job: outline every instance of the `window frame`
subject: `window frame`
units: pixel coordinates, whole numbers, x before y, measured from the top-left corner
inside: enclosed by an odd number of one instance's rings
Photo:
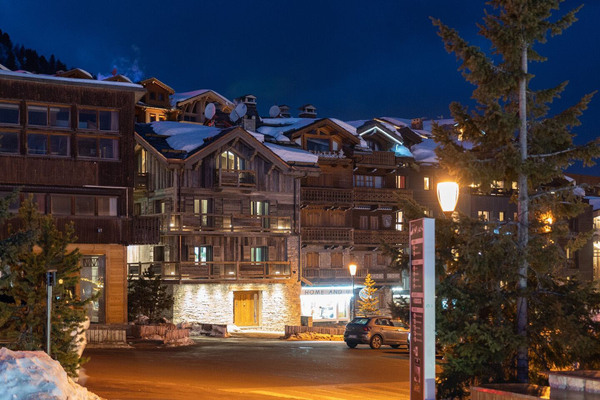
[[[72,131],[72,108],[70,105],[61,103],[53,103],[31,102],[26,102],[25,109],[26,112],[25,117],[25,126],[29,129],[58,130],[63,131],[67,130]],[[30,123],[29,107],[44,107],[46,110],[46,125],[34,125]],[[68,118],[66,126],[53,125],[50,123],[51,119],[51,108],[60,108],[68,110]]]
[[[17,114],[17,121],[16,123],[8,122],[4,122],[0,120],[0,126],[7,126],[11,127],[22,126],[21,115],[21,106],[20,102],[16,101],[2,100],[0,100],[0,108],[2,108],[2,105],[12,105],[16,106]]]
[[[32,131],[28,130],[26,133],[26,156],[51,157],[68,158],[72,156],[71,141],[71,135],[67,133],[52,132],[42,131]],[[33,148],[30,145],[30,139],[29,141],[30,135],[45,136],[46,144],[44,153],[36,153],[29,151]],[[66,144],[67,148],[66,150],[66,154],[55,154],[51,153],[52,148],[51,137],[63,137],[67,138]]]
[[[20,148],[21,150],[21,133],[17,130],[0,130],[0,139],[3,135],[10,134],[14,134],[16,137],[16,151],[12,152],[6,151],[2,151],[2,146],[0,146],[0,154],[5,155],[20,155],[21,153]],[[0,145],[1,143],[1,138],[0,140]]]

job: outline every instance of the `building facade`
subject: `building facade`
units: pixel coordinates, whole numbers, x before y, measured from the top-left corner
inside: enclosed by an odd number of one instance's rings
[[[37,205],[40,213],[52,215],[58,228],[73,222],[77,241],[68,248],[78,248],[82,255],[80,294],[85,298],[99,292],[99,296],[89,309],[91,323],[117,324],[127,322],[126,246],[131,243],[153,241],[151,236],[158,233],[158,226],[150,220],[132,218],[134,140],[133,123],[135,102],[145,93],[141,86],[129,83],[92,80],[79,70],[59,77],[0,71],[0,192],[5,195],[19,189],[21,199],[31,196]]]

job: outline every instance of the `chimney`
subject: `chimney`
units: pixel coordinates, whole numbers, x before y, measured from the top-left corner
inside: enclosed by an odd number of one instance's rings
[[[278,106],[280,109],[280,114],[281,118],[291,118],[290,109],[291,108],[287,105],[283,104]]]
[[[421,118],[415,118],[411,120],[411,128],[413,129],[422,130],[423,128],[423,119]]]
[[[246,94],[235,100],[243,102],[247,107],[247,113],[243,117],[243,128],[249,131],[256,131],[256,124],[258,117],[256,96],[250,94]]]
[[[299,115],[300,118],[311,118],[315,119],[317,114],[316,113],[316,107],[315,107],[311,104],[306,104],[299,108],[300,112],[301,111]]]

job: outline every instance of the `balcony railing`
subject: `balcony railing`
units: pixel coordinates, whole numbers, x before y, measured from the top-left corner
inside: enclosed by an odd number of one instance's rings
[[[128,263],[128,275],[138,278],[140,274],[150,268],[164,280],[196,280],[219,281],[254,280],[277,279],[289,279],[291,275],[290,261],[247,262],[243,261],[226,261],[224,262],[148,262]]]
[[[231,187],[248,188],[252,188],[256,187],[256,176],[254,170],[239,170],[221,169],[216,170],[216,183],[215,181],[217,187]]]
[[[373,151],[373,153],[365,155],[361,155],[361,157],[358,163],[360,165],[379,166],[377,165],[392,166],[396,166],[396,158],[394,153],[389,151]]]
[[[319,188],[301,188],[301,203],[306,204],[306,203],[345,206],[351,206],[353,202],[353,193],[352,189]]]
[[[130,219],[130,230],[128,243],[137,245],[144,244],[155,244],[159,243],[160,237],[160,218],[151,216],[138,216]]]
[[[306,227],[301,229],[302,242],[306,243],[329,244],[343,244],[351,245],[353,241],[353,229],[345,227],[336,228],[324,227]]]
[[[398,205],[402,197],[412,197],[412,190],[402,189],[393,189],[361,187],[354,187],[354,203],[373,204],[382,204],[391,206]]]
[[[323,281],[340,283],[343,282],[349,283],[353,280],[347,268],[304,268],[302,273],[303,277],[314,283]],[[360,283],[366,276],[369,272],[371,274],[371,278],[378,283],[397,282],[401,282],[401,272],[379,267],[377,268],[358,268],[354,278],[356,282]]]
[[[287,217],[267,215],[222,214],[211,214],[205,213],[201,214],[187,213],[170,213],[166,214],[160,214],[161,222],[161,232],[164,234],[185,234],[201,232],[247,232],[270,233],[291,233],[291,217]]]
[[[358,245],[362,244],[373,245],[378,245],[382,243],[393,244],[408,243],[408,231],[386,230],[354,230],[354,244]]]

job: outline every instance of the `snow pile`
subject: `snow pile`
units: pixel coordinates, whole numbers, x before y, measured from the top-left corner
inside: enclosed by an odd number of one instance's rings
[[[343,335],[339,335],[325,334],[313,332],[303,332],[301,333],[297,333],[293,334],[286,338],[286,340],[297,341],[343,341]]]
[[[287,162],[295,162],[318,163],[318,156],[299,148],[289,147],[280,146],[275,144],[269,143],[264,143],[266,147],[267,147],[276,154],[283,160]]]
[[[7,399],[70,400],[100,400],[103,399],[73,381],[66,373],[59,363],[48,356],[44,351],[12,351],[6,348],[0,348],[0,399]]]

